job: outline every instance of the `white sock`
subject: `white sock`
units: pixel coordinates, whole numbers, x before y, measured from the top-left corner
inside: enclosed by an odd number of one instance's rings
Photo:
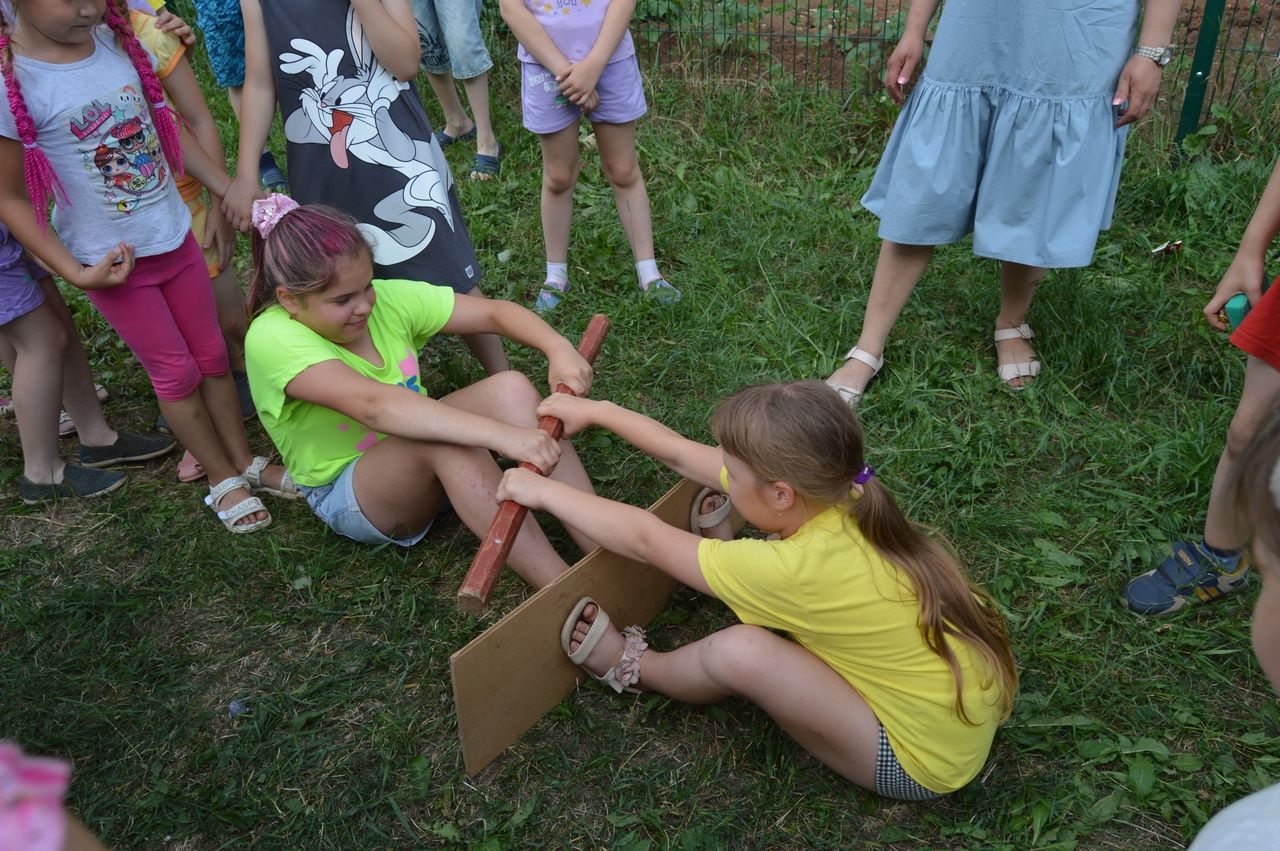
[[[546,280],[567,283],[568,279],[568,271],[567,262],[558,263],[546,262]]]
[[[662,276],[654,259],[640,260],[635,265],[639,283],[641,289],[646,289],[649,284],[656,280],[660,279]]]

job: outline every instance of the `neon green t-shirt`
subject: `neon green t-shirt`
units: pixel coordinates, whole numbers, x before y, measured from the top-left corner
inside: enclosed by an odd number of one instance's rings
[[[289,382],[309,366],[336,359],[365,377],[429,396],[419,377],[418,351],[448,320],[454,308],[454,290],[407,280],[373,280],[377,298],[367,326],[384,366],[378,367],[290,318],[281,305],[272,305],[253,319],[245,339],[246,368],[259,418],[281,454],[285,466],[300,485],[315,487],[329,483],[352,461],[385,436],[332,409],[288,397],[284,391]]]
[[[702,539],[697,552],[702,573],[711,589],[744,623],[782,630],[829,665],[862,695],[882,725],[902,766],[913,779],[930,790],[943,793],[960,788],[976,775],[987,757],[1000,716],[998,685],[980,689],[986,670],[980,656],[962,641],[949,640],[964,674],[964,705],[974,726],[960,719],[954,712],[955,681],[946,663],[925,645],[918,623],[918,604],[909,579],[879,554],[838,506],[817,515],[784,541]]]

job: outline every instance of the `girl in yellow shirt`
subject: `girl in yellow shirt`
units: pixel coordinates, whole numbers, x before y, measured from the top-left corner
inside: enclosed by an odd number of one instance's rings
[[[497,496],[550,512],[613,552],[651,563],[695,589],[723,600],[743,622],[669,653],[649,650],[642,630],[633,626],[619,632],[589,597],[578,602],[565,624],[561,640],[570,659],[616,690],[639,687],[697,704],[737,695],[760,705],[805,748],[841,775],[886,797],[920,801],[959,789],[979,772],[989,752],[995,728],[1008,714],[1018,679],[1002,615],[948,552],[909,522],[865,461],[861,428],[853,412],[819,381],[749,387],[724,400],[711,422],[719,447],[698,445],[648,418],[607,402],[552,395],[537,412],[561,418],[569,435],[594,425],[610,429],[693,482],[724,489],[745,519],[777,540],[716,540],[671,527],[647,512],[518,470],[506,471]]]

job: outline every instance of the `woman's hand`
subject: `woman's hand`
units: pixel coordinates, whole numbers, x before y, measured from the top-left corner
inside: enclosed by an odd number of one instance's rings
[[[1154,104],[1160,87],[1161,77],[1161,67],[1149,58],[1136,55],[1130,58],[1122,70],[1112,102],[1116,108],[1128,101],[1128,105],[1116,122],[1116,128],[1135,122],[1148,112]]]
[[[584,396],[589,392],[593,378],[593,368],[566,340],[566,349],[564,353],[549,357],[548,370],[549,387],[554,391],[561,384],[568,386],[576,396]]]
[[[895,103],[901,105],[906,97],[903,88],[910,80],[923,55],[924,49],[924,41],[922,37],[909,35],[902,38],[888,60],[883,82],[885,88]]]
[[[564,427],[564,437],[571,437],[594,425],[595,421],[591,414],[594,407],[601,402],[556,392],[541,402],[536,411],[539,417],[550,416],[559,419]]]
[[[1220,331],[1230,331],[1229,326],[1222,321],[1221,313],[1227,301],[1240,292],[1245,293],[1251,305],[1256,305],[1261,296],[1261,289],[1265,273],[1264,259],[1250,254],[1238,253],[1221,280],[1214,295],[1202,310],[1211,326]]]
[[[548,479],[527,470],[516,468],[505,471],[495,491],[495,496],[498,502],[512,500],[525,507],[540,511],[543,507],[540,498],[550,483]]]
[[[491,447],[504,457],[521,462],[527,462],[537,467],[544,475],[548,475],[554,470],[561,454],[561,448],[558,442],[539,429],[508,426],[498,440],[498,445]]]
[[[67,282],[82,290],[93,290],[110,288],[124,283],[134,266],[134,247],[121,242],[93,266],[83,265],[80,271],[67,278]]]

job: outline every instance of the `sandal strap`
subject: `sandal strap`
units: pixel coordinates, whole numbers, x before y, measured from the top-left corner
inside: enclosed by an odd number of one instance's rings
[[[1037,377],[1042,366],[1037,359],[1025,362],[1019,362],[1002,364],[998,366],[998,372],[1000,379],[1006,383],[1014,379],[1024,377]]]
[[[1007,328],[994,331],[994,342],[1000,342],[1016,339],[1022,339],[1027,340],[1032,339],[1035,335],[1029,324],[1025,323],[1015,328]]]
[[[225,524],[234,531],[242,530],[247,531],[266,524],[269,520],[261,520],[254,523],[237,526],[236,522],[249,514],[266,511],[265,506],[259,497],[249,496],[227,510],[217,510],[216,514]]]
[[[622,633],[624,637],[624,651],[618,662],[601,677],[596,679],[619,693],[636,684],[640,678],[640,658],[648,648],[645,631],[637,625],[625,627]]]
[[[227,493],[238,488],[250,489],[250,485],[243,476],[231,476],[215,485],[211,485],[209,495],[205,497],[205,504],[217,512],[217,505]]]
[[[691,531],[696,533],[702,530],[713,528],[728,518],[732,510],[732,505],[727,495],[719,491],[703,487],[695,497],[691,509]],[[724,500],[720,506],[709,512],[703,513],[700,508],[705,498],[718,494],[724,496]]]
[[[562,629],[561,638],[562,647],[571,662],[576,665],[581,666],[609,630],[610,618],[592,597],[583,597],[578,602],[566,620]],[[577,650],[572,652],[569,647],[573,631],[587,605],[596,605],[597,611],[596,617]]]
[[[259,455],[253,457],[251,462],[242,474],[243,477],[254,490],[262,488],[262,475],[269,463],[269,459],[264,456]]]
[[[856,346],[845,355],[845,360],[857,360],[871,368],[873,372],[873,377],[881,369],[884,363],[884,358],[876,356]]]

